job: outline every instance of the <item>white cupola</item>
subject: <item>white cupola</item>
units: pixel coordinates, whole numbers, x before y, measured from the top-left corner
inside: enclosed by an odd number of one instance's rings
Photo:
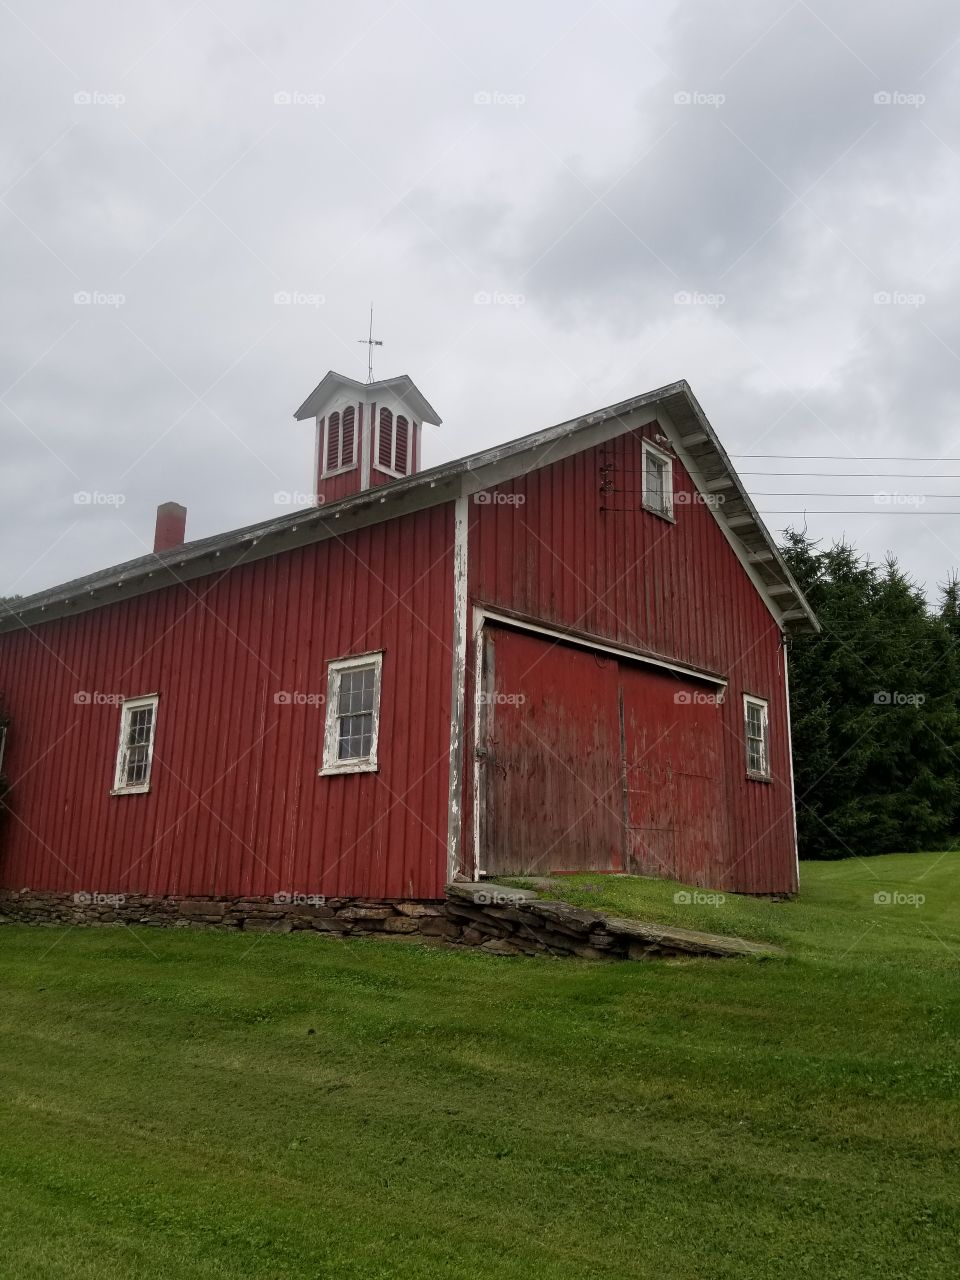
[[[330,370],[295,413],[296,420],[313,419],[316,425],[315,491],[319,505],[416,473],[421,468],[421,436],[423,422],[439,426],[442,420],[406,374],[365,384]]]

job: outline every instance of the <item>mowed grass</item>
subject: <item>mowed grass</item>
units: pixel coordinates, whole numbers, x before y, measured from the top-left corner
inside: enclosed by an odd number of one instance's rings
[[[562,960],[505,959],[403,943],[159,930],[0,928],[0,1274],[4,1277],[133,1277],[542,1278],[785,1278],[940,1277],[957,1274],[960,1183],[960,855],[938,853],[804,866],[802,899],[782,904],[729,898],[719,905],[673,903],[676,885],[581,877],[567,895],[590,905],[783,943],[787,960],[592,965]],[[925,895],[923,905],[874,903],[876,892]]]

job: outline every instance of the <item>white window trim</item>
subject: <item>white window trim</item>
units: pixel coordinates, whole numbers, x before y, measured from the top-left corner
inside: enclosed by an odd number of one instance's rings
[[[5,755],[7,735],[9,726],[8,724],[0,724],[0,774],[2,774],[4,757]]]
[[[380,438],[381,428],[379,411],[377,415],[375,449],[373,455],[373,464],[378,471],[396,478],[405,478],[411,474],[411,452],[413,445],[415,424],[412,418],[406,414],[398,414],[384,405],[392,415],[390,457],[395,460],[396,448],[397,416],[406,416],[408,425],[407,458],[407,472],[402,472],[383,464],[379,461],[380,453]]]
[[[322,478],[328,478],[348,473],[358,467],[358,439],[362,425],[362,406],[358,407],[348,404],[339,410],[335,408],[324,416],[322,463]],[[340,452],[341,456],[343,443],[342,426],[344,409],[354,407],[355,412],[354,425],[354,459],[352,463],[346,466],[341,465],[335,468],[327,468],[330,421],[331,412],[339,414],[341,431],[340,440]]]
[[[158,714],[159,693],[134,698],[124,699],[121,705],[120,725],[113,787],[110,794],[115,796],[147,793],[151,790],[152,769]],[[151,705],[153,712],[147,762],[146,779],[144,783],[129,786],[123,784],[123,769],[125,758],[125,746],[129,712]]]
[[[319,771],[319,776],[331,776],[378,771],[378,747],[383,654],[382,650],[330,661],[328,665],[328,680],[326,700],[326,716],[323,752],[323,766]],[[373,719],[370,756],[343,760],[338,758],[339,728],[339,716],[337,712],[341,673],[358,668],[373,666],[375,671],[373,706]]]
[[[642,442],[641,477],[642,508],[668,521],[675,521],[674,510],[674,494],[673,475],[674,457],[658,447],[645,438]],[[661,509],[647,502],[646,491],[647,456],[652,456],[665,464],[664,485],[665,509]]]
[[[743,699],[744,741],[747,775],[749,779],[767,781],[771,780],[769,752],[769,721],[768,700],[744,693]],[[762,741],[763,769],[759,771],[752,768],[750,764],[749,744],[747,731],[748,727],[748,709],[751,705],[761,710],[763,737]]]

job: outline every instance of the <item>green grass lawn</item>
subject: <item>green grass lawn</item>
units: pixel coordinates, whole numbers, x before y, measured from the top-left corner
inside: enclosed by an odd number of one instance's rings
[[[659,1280],[947,1277],[960,1269],[960,982],[960,854],[898,856],[803,867],[801,899],[777,904],[729,897],[719,904],[674,904],[675,886],[642,879],[578,877],[565,896],[587,905],[782,943],[790,958],[770,961],[660,961],[614,965],[492,957],[399,942],[141,929],[0,928],[0,1274],[5,1278],[177,1277],[446,1277],[505,1280],[655,1277]],[[876,892],[925,895],[922,905],[874,903]]]

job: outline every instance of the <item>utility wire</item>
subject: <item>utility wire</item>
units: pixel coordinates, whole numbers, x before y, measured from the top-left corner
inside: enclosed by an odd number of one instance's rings
[[[875,500],[881,495],[877,493],[835,493],[815,491],[764,491],[750,490],[756,496],[808,496],[814,498],[859,498]],[[947,500],[960,500],[960,494],[941,493],[937,494],[923,494],[912,493],[904,494],[883,495],[896,498]]]
[[[781,515],[785,514],[796,515],[828,514],[833,515],[854,515],[875,517],[904,516],[924,517],[941,516],[947,516],[960,519],[960,510],[952,511],[909,511],[875,510],[870,511],[846,509],[822,509],[805,508],[801,509],[759,509],[759,515]]]
[[[859,461],[893,461],[947,463],[960,463],[960,457],[925,457],[905,455],[809,455],[755,454],[744,453],[730,455],[735,457],[755,459],[774,459],[854,462]]]
[[[818,478],[843,478],[906,479],[936,479],[941,480],[960,479],[960,473],[923,473],[889,472],[885,473],[867,472],[863,473],[841,472],[776,471],[757,471],[738,469],[738,474],[762,477],[801,477],[808,476]]]

